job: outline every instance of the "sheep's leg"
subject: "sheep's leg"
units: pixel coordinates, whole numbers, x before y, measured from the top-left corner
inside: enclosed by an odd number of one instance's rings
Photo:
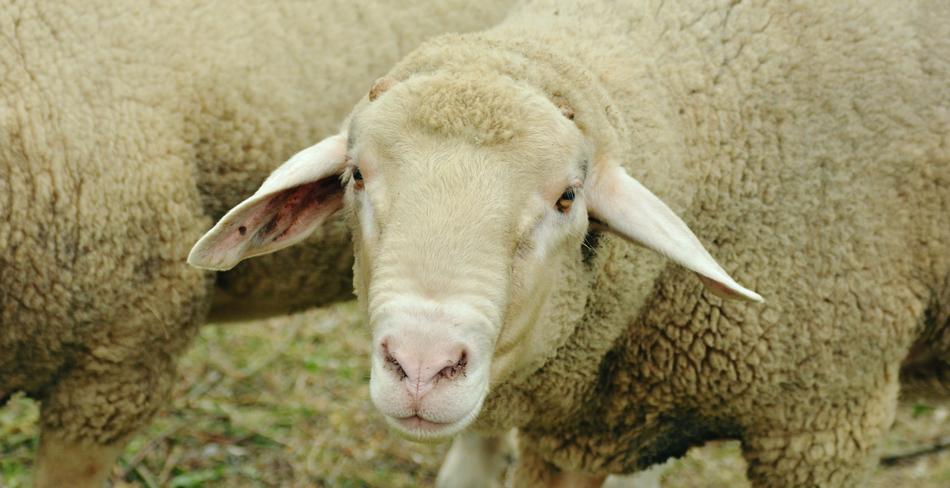
[[[548,462],[523,443],[519,443],[518,461],[513,474],[513,486],[517,488],[525,487],[580,488],[602,487],[607,476],[573,472],[567,472]]]
[[[149,356],[147,351],[142,351],[140,356],[128,361],[113,362],[104,360],[106,349],[96,351],[102,356],[89,357],[67,372],[48,392],[42,400],[40,445],[34,474],[35,486],[101,487],[108,476],[127,439],[137,430],[147,423],[167,397],[175,373],[170,357],[162,354]]]
[[[100,445],[93,442],[73,441],[66,440],[57,432],[44,431],[41,438],[34,471],[34,484],[35,488],[72,487],[102,487],[121,453],[126,442],[125,438],[106,445]]]
[[[879,457],[878,444],[892,423],[896,406],[897,388],[895,383],[879,394],[833,405],[827,405],[794,414],[798,418],[821,421],[829,414],[837,422],[829,429],[819,431],[791,432],[773,431],[748,435],[743,440],[743,453],[749,465],[748,476],[754,487],[809,487],[813,486],[854,487],[867,485],[867,479]]]
[[[510,462],[509,460],[513,449],[511,435],[501,436],[485,436],[467,432],[456,437],[439,471],[436,481],[436,487],[472,488],[500,486],[504,473]]]

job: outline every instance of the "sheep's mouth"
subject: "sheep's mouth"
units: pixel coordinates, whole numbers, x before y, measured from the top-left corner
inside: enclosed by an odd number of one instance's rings
[[[412,440],[419,441],[433,440],[438,441],[455,435],[472,423],[481,408],[476,408],[458,420],[449,422],[436,421],[425,418],[417,413],[406,417],[398,417],[386,416],[388,423],[392,426],[402,435]]]
[[[395,421],[406,428],[410,430],[437,431],[453,424],[455,422],[439,422],[426,419],[419,415],[412,415],[412,416],[400,418],[395,418]]]

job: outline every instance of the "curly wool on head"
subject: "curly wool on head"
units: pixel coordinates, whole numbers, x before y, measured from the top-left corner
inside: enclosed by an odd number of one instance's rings
[[[485,78],[476,74],[465,74],[457,78],[433,80],[424,85],[424,90],[413,94],[415,99],[406,102],[414,107],[410,120],[434,135],[448,137],[463,137],[481,144],[492,145],[509,142],[525,129],[516,114],[518,106],[510,103],[510,87],[502,84],[485,83]],[[496,117],[500,113],[513,114],[507,118]]]

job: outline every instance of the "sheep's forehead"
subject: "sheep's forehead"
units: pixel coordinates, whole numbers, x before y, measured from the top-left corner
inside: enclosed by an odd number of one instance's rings
[[[518,104],[519,92],[508,84],[462,78],[458,79],[434,79],[413,87],[409,94],[416,103],[411,103],[411,110],[407,115],[408,122],[428,132],[442,136],[471,138],[474,142],[486,145],[504,144],[524,134],[524,123],[517,115],[524,110]]]
[[[468,172],[470,176],[501,177],[530,185],[568,174],[578,159],[578,151],[584,147],[584,139],[572,122],[563,117],[557,107],[543,95],[510,79],[501,77],[449,76],[431,76],[399,83],[383,96],[371,103],[355,117],[351,134],[357,139],[356,146],[373,155],[377,166],[397,166],[404,172],[411,172],[415,169]]]

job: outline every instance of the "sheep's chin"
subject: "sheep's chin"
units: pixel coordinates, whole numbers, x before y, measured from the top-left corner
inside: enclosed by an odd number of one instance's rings
[[[451,422],[436,422],[427,420],[417,415],[401,418],[385,415],[386,421],[400,435],[411,440],[419,442],[437,442],[445,440],[454,436],[469,426],[476,418],[481,409],[483,398],[461,419]]]

